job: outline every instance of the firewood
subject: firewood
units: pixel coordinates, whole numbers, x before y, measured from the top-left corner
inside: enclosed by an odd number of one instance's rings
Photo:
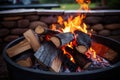
[[[62,58],[63,66],[65,69],[67,67],[70,71],[71,72],[75,72],[79,66],[75,63],[74,63],[70,60],[69,55],[65,54],[64,53]],[[64,71],[64,70],[63,69],[63,71]]]
[[[74,35],[72,33],[69,32],[65,33],[61,33],[57,34],[49,39],[54,43],[56,47],[60,47],[64,45],[69,43],[70,42],[74,39]]]
[[[74,32],[76,36],[76,44],[77,42],[76,46],[77,44],[76,49],[77,51],[84,54],[90,47],[91,45],[91,39],[89,35],[83,32],[77,30]]]
[[[33,48],[34,51],[38,51],[37,50],[40,46],[40,44],[37,38],[37,37],[32,30],[29,30],[25,32],[24,35],[25,39],[20,42],[17,44],[7,49],[7,53],[9,57],[12,57],[17,55],[29,49]]]
[[[56,47],[53,43],[48,41],[49,42],[43,42],[45,43],[41,44],[41,46],[36,52],[34,55],[38,61],[41,66],[44,66],[44,68],[50,68],[48,69],[56,72],[59,72],[60,70],[61,64],[62,64],[61,60],[58,55],[60,54],[60,50],[57,48]]]
[[[61,67],[62,62],[61,61],[59,57],[57,57],[59,56],[55,57],[51,64],[51,65],[50,69],[56,72],[59,72]]]
[[[38,25],[35,29],[35,32],[38,34],[57,34],[61,32],[57,31],[53,31],[55,30],[48,29],[39,25],[39,27]]]
[[[70,53],[73,57],[75,61],[75,63],[83,69],[85,69],[90,66],[91,62],[92,63],[90,59],[89,59],[84,55],[81,53],[80,53],[75,49],[71,49],[70,47],[66,47],[65,50]]]
[[[23,34],[25,38],[26,38],[33,49],[35,51],[37,51],[39,49],[40,45],[40,43],[39,43],[37,35],[35,35],[34,31],[33,31],[30,29],[24,33]]]
[[[32,61],[30,57],[28,57],[28,58],[20,60],[17,61],[17,65],[18,64],[25,67],[31,67],[32,65]]]
[[[87,49],[85,46],[81,45],[77,46],[76,45],[76,50],[80,52],[80,53],[84,53],[88,50]]]
[[[9,57],[12,57],[17,55],[29,49],[31,49],[31,47],[29,43],[25,38],[24,40],[23,40],[14,46],[11,47],[7,49],[7,53]]]

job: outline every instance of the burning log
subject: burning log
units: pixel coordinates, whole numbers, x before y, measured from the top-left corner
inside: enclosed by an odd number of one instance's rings
[[[50,68],[48,69],[56,72],[59,72],[61,67],[62,62],[59,55],[60,55],[60,50],[57,48],[56,47],[52,42],[44,42],[34,55],[38,61],[40,65],[44,67],[45,68]]]
[[[57,31],[56,31],[49,29],[46,28],[41,26],[37,26],[35,29],[35,32],[38,34],[57,34],[61,32]]]
[[[61,33],[57,34],[49,39],[54,43],[57,48],[69,43],[70,42],[74,39],[74,35],[70,32],[66,32],[68,33]]]
[[[7,49],[8,56],[11,57],[15,56],[29,49],[33,48],[34,51],[38,51],[37,50],[40,46],[40,44],[37,38],[37,37],[32,30],[29,30],[25,32],[24,35],[25,39],[20,42],[17,44]]]
[[[84,54],[90,47],[91,45],[91,40],[90,36],[85,33],[78,30],[77,30],[74,32],[76,36],[76,40],[77,46],[75,47],[77,51]]]
[[[92,63],[90,59],[89,59],[84,55],[80,53],[75,49],[71,49],[70,47],[65,47],[65,50],[70,53],[73,57],[75,61],[75,63],[83,69],[87,69],[85,68],[90,67],[88,66]]]
[[[78,67],[78,65],[74,63],[69,59],[69,55],[65,54],[64,53],[62,60],[63,64],[63,66],[66,70],[66,66],[70,71],[71,72],[76,72],[76,71]],[[63,72],[65,71],[64,69]]]

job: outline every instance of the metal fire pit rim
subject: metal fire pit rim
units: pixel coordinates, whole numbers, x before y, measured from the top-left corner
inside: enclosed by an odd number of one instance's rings
[[[2,56],[3,55],[4,60],[14,67],[18,68],[19,70],[23,70],[29,72],[40,74],[54,75],[64,76],[62,75],[66,76],[75,75],[85,75],[89,74],[87,75],[91,74],[95,74],[100,72],[104,72],[112,69],[116,67],[120,67],[120,61],[116,63],[109,67],[95,70],[90,71],[76,72],[69,72],[71,73],[63,72],[59,72],[59,73],[47,71],[42,71],[29,68],[24,67],[19,65],[20,64],[17,64],[10,59],[6,53],[6,48],[7,50],[8,46],[12,44],[16,41],[20,39],[24,39],[23,35],[22,37],[18,38],[15,40],[9,43],[9,45],[8,45],[4,48],[3,52]],[[93,35],[93,37],[97,36],[102,38],[109,39],[119,44],[120,44],[120,42],[117,41],[113,39],[101,36],[97,35]]]

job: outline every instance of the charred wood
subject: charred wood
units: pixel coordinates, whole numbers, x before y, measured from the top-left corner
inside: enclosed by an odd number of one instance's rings
[[[76,72],[76,71],[78,67],[78,65],[74,63],[70,60],[69,55],[65,54],[64,53],[62,60],[63,64],[62,64],[64,69],[63,72],[64,72],[67,67],[70,71],[71,72]]]
[[[84,55],[80,53],[75,49],[71,49],[70,47],[66,47],[65,50],[70,53],[73,57],[75,61],[75,63],[79,66],[81,67],[79,68],[85,69],[91,64],[91,60],[89,59]]]
[[[50,68],[48,69],[56,72],[59,72],[61,67],[61,65],[62,63],[60,58],[59,55],[61,51],[57,48],[56,47],[52,42],[44,42],[38,50],[37,52],[36,50],[36,53],[34,55],[40,64],[46,68]]]
[[[91,39],[89,35],[83,32],[77,30],[74,32],[76,36],[76,44],[77,42],[76,50],[79,52],[84,54],[90,47],[91,45]]]
[[[57,34],[49,39],[54,43],[56,47],[60,47],[65,45],[66,44],[67,44],[73,40],[74,39],[74,35],[70,32],[66,32],[68,33],[61,33]]]

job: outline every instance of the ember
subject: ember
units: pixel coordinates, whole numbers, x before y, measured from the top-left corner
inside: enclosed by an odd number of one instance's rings
[[[28,57],[29,61],[33,62],[34,64],[26,67],[36,68],[41,70],[59,72],[79,72],[87,70],[101,69],[104,68],[111,66],[110,62],[116,58],[117,53],[113,52],[115,53],[114,57],[108,57],[104,54],[108,53],[112,53],[107,51],[111,50],[108,47],[100,45],[100,47],[98,45],[100,44],[99,43],[95,43],[91,38],[91,34],[87,32],[87,26],[83,21],[84,17],[85,19],[85,14],[80,14],[76,17],[70,16],[67,21],[63,21],[65,20],[61,17],[63,16],[58,16],[58,22],[62,27],[58,29],[56,29],[56,25],[54,24],[53,23],[51,29],[45,28],[41,26],[37,26],[35,29],[35,31],[31,30],[26,31],[24,34],[25,39],[11,48],[7,49],[7,54],[8,52],[9,57],[14,57],[25,51],[26,51],[29,49],[33,49],[35,61],[31,61],[31,59],[32,58]],[[88,5],[91,2],[88,0],[76,0],[81,6],[81,8],[79,9],[85,10],[89,10]],[[98,51],[103,47],[104,47],[104,51]],[[25,61],[24,59],[24,64],[20,63],[18,64],[25,66]],[[97,46],[94,44],[98,44]],[[97,48],[95,47],[99,47],[100,48]]]

